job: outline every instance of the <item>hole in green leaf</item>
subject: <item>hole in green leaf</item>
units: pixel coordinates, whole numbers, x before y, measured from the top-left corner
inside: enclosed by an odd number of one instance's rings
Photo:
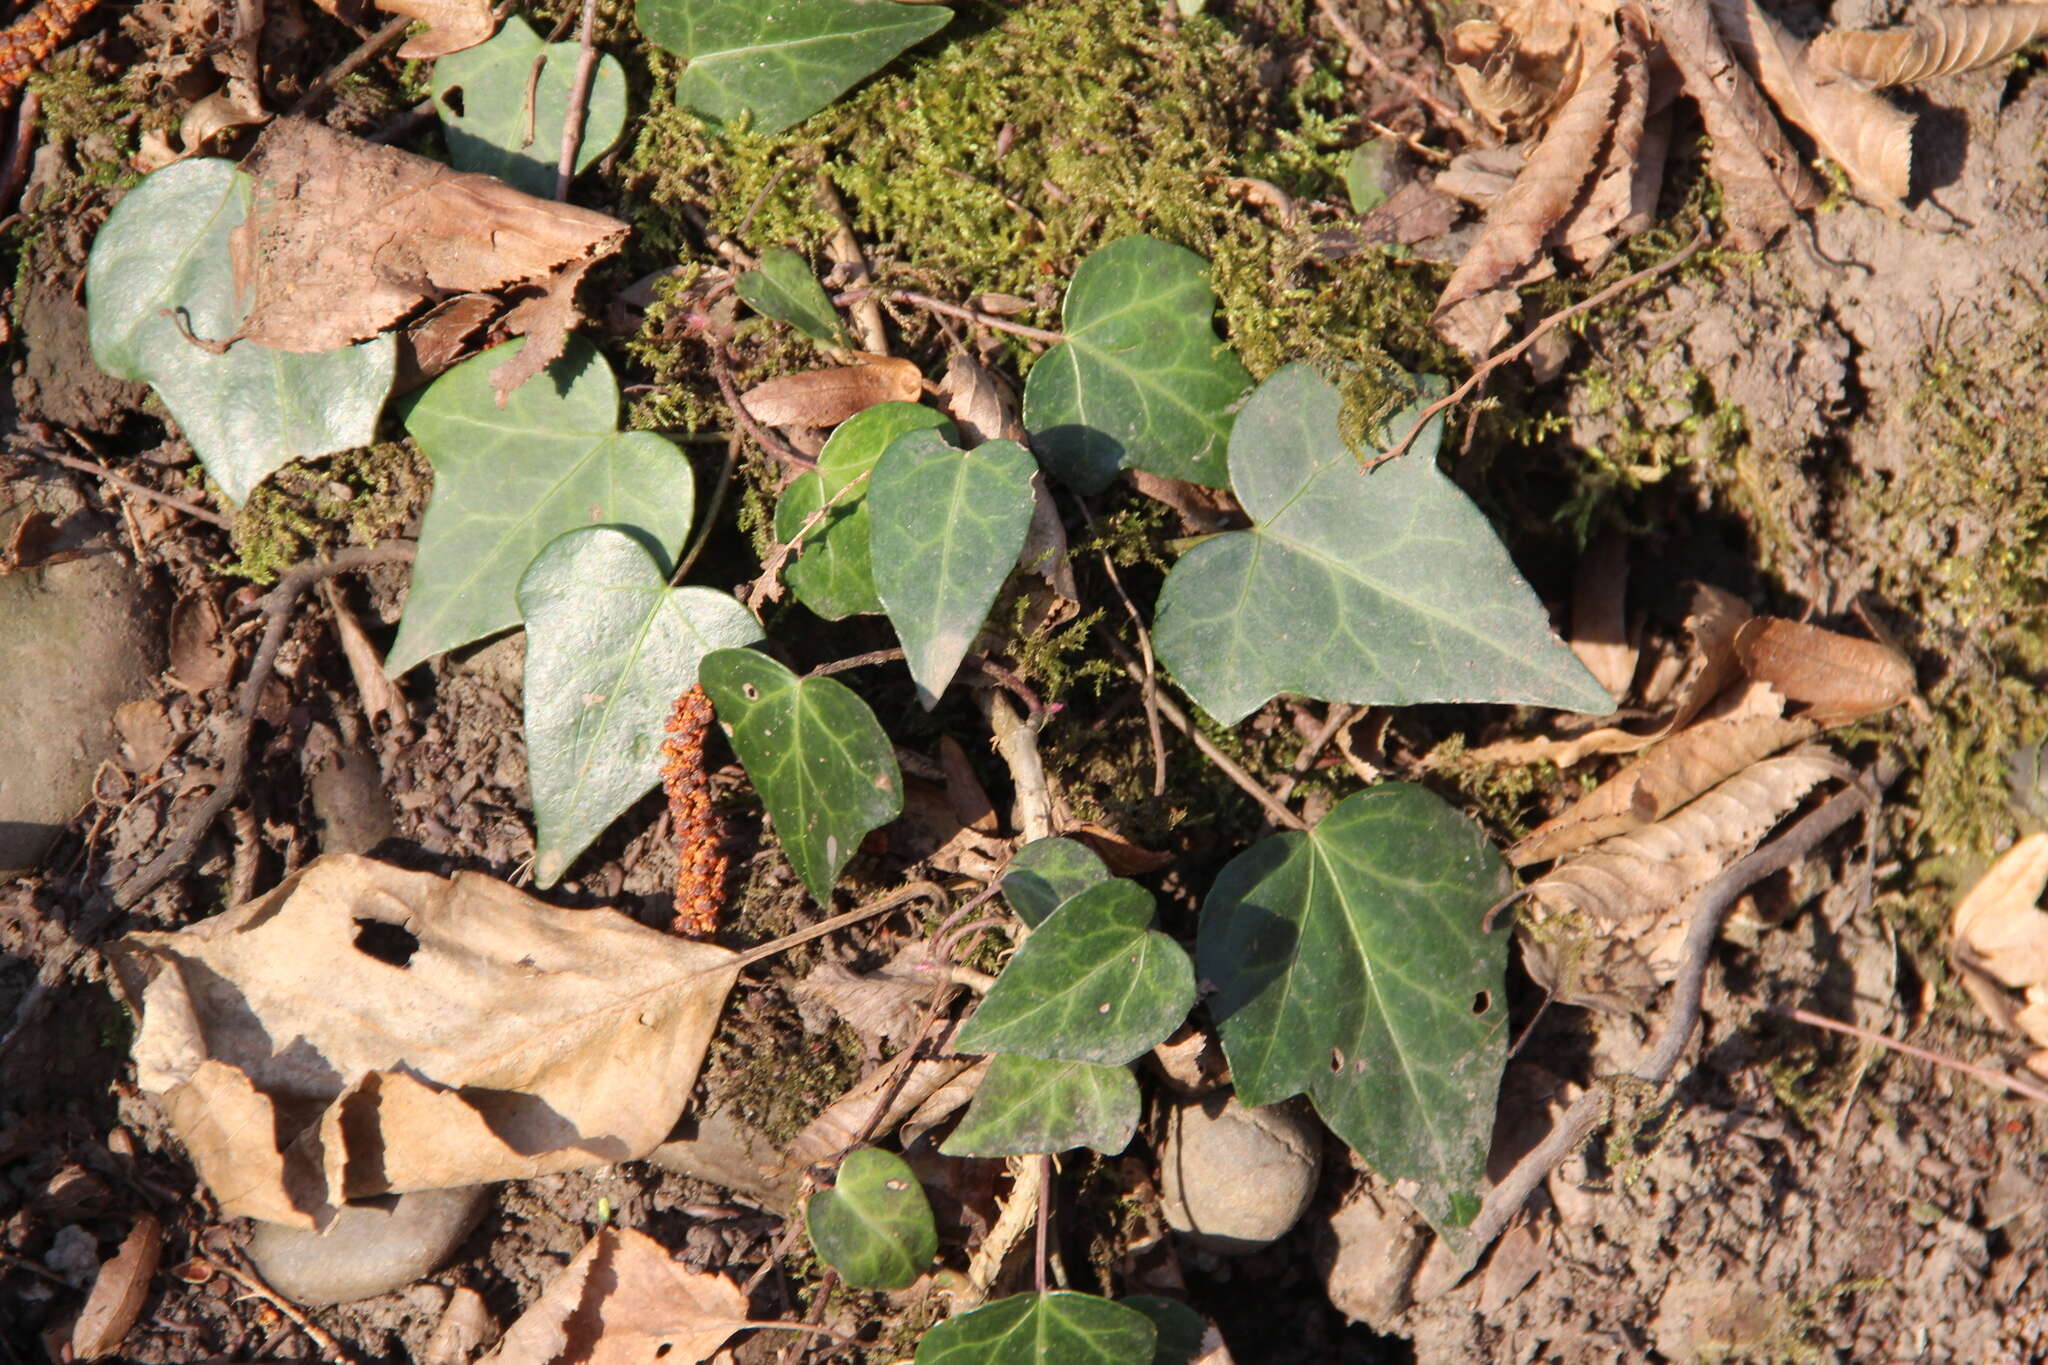
[[[461,86],[451,86],[441,94],[441,101],[455,117],[460,118],[464,116],[463,90]]]
[[[1471,1012],[1476,1016],[1482,1016],[1487,1013],[1490,1008],[1491,1002],[1490,992],[1482,990],[1475,993],[1471,1007]]]

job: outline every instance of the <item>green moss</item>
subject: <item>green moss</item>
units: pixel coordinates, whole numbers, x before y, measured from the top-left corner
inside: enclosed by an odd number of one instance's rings
[[[281,469],[261,484],[237,514],[232,536],[237,557],[224,571],[267,584],[295,562],[351,541],[368,544],[397,534],[424,504],[431,487],[431,467],[409,442],[388,442]]]

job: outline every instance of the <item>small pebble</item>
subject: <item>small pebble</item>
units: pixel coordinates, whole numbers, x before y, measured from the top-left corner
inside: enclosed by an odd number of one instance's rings
[[[406,1286],[441,1267],[481,1219],[490,1202],[487,1185],[411,1192],[372,1203],[345,1206],[322,1232],[257,1221],[248,1249],[249,1256],[270,1286],[300,1305],[318,1307],[373,1297]]]
[[[1220,1255],[1242,1255],[1261,1248],[1283,1236],[1303,1214],[1314,1194],[1319,1167],[1321,1136],[1319,1126],[1287,1106],[1245,1108],[1232,1096],[1214,1096],[1174,1108],[1162,1154],[1164,1212],[1169,1224],[1197,1245]]]

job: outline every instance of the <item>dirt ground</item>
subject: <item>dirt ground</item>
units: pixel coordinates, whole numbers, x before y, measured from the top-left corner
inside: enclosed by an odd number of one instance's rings
[[[1618,537],[1630,566],[1632,611],[1668,634],[1691,581],[1719,585],[1762,609],[1896,642],[1913,659],[1924,702],[1831,737],[1859,769],[1894,751],[1905,764],[1883,807],[1744,900],[1709,975],[1704,1022],[1667,1093],[1619,1096],[1612,1125],[1557,1172],[1469,1280],[1422,1304],[1398,1288],[1422,1236],[1412,1213],[1332,1136],[1308,1216],[1269,1249],[1227,1260],[1160,1236],[1157,1100],[1122,1158],[1070,1154],[1053,1228],[1076,1288],[1174,1294],[1211,1318],[1236,1361],[2048,1361],[2048,1134],[2036,1109],[1960,1074],[1768,1015],[1791,1003],[1997,1068],[2021,1056],[1959,990],[1945,959],[1945,913],[1996,852],[2048,819],[2037,756],[2048,720],[2048,67],[2040,55],[1925,87],[1920,195],[1904,221],[1840,195],[1760,254],[1718,251],[1589,318],[1555,378],[1504,370],[1446,465],[1487,511],[1546,602],[1567,600],[1586,543]],[[134,1025],[109,991],[97,947],[121,932],[192,924],[334,849],[369,851],[413,869],[517,877],[533,851],[517,636],[455,651],[407,678],[407,721],[368,718],[321,596],[295,611],[257,722],[246,791],[178,875],[125,912],[108,895],[165,846],[215,785],[237,706],[237,668],[192,681],[209,647],[247,666],[252,572],[417,526],[426,471],[398,444],[279,477],[274,498],[219,526],[42,455],[57,449],[221,511],[154,399],[92,366],[78,287],[92,230],[135,177],[125,161],[195,95],[124,76],[142,51],[133,22],[102,15],[52,67],[23,210],[9,221],[5,501],[52,496],[92,517],[168,618],[203,598],[224,617],[215,632],[177,632],[153,692],[169,742],[110,762],[41,864],[0,890],[0,1361],[35,1362],[140,1212],[163,1222],[163,1264],[122,1360],[420,1359],[455,1286],[474,1288],[502,1327],[608,1217],[651,1234],[689,1266],[757,1280],[753,1318],[800,1318],[814,1309],[818,1267],[756,1198],[641,1162],[503,1186],[444,1268],[383,1297],[294,1317],[196,1262],[235,1261],[249,1225],[221,1218],[127,1059]],[[1238,0],[1193,23],[1240,84],[1200,116],[1174,111],[1175,86],[1071,111],[1111,136],[1190,137],[1222,118],[1231,141],[1183,180],[1144,181],[1081,227],[1035,189],[1009,187],[1046,226],[983,264],[922,203],[856,202],[853,222],[883,276],[954,297],[999,290],[1029,298],[1121,220],[1200,238],[1217,261],[1225,329],[1261,375],[1315,327],[1325,362],[1371,353],[1462,374],[1424,326],[1434,266],[1317,262],[1316,235],[1350,222],[1332,151],[1302,131],[1346,113],[1439,137],[1400,82],[1345,63],[1311,5]],[[725,232],[754,217],[762,246],[816,225],[814,204],[749,161],[681,162],[695,146],[656,119],[599,173],[601,205],[650,228],[585,294],[643,426],[717,426],[718,386],[660,318],[619,301],[640,277],[707,250],[678,204],[701,203]],[[1153,798],[1144,711],[1123,675],[1064,658],[1038,678],[1066,707],[1043,739],[1052,782],[1070,809],[1167,859],[1144,877],[1184,941],[1214,872],[1260,828],[1260,810],[1169,731],[1170,791]],[[901,917],[755,970],[714,1045],[698,1113],[727,1113],[780,1142],[882,1060],[847,1029],[805,1017],[786,987],[822,957],[870,962],[922,927]],[[1578,792],[1576,774],[1441,761],[1441,754],[1532,731],[1534,717],[1493,708],[1426,707],[1365,723],[1383,772],[1427,783],[1509,841]],[[1513,1031],[1535,1025],[1508,1069],[1494,1159],[1502,1170],[1587,1083],[1635,1061],[1657,1023],[1551,1007],[1517,975]],[[548,898],[668,923],[677,854],[658,795],[623,817]],[[716,785],[736,875],[723,941],[759,943],[812,913],[736,762],[721,750]],[[1000,812],[1010,782],[971,703],[920,712],[876,706],[928,793],[942,790],[941,738],[957,739]],[[931,1302],[835,1291],[821,1316],[859,1344],[811,1349],[808,1360],[904,1360]],[[1566,302],[1714,220],[1697,150],[1676,156],[1646,254],[1532,297]],[[1094,507],[1125,541],[1127,587],[1148,610],[1179,522],[1122,487]],[[1431,42],[1449,19],[1432,8],[1345,4],[1400,70],[1452,92]],[[435,142],[407,117],[420,77],[384,58],[345,88],[334,121]],[[748,582],[771,476],[750,465],[698,578],[724,588]],[[1026,50],[1034,24],[1075,4],[963,4],[967,75]],[[1276,702],[1225,740],[1255,776],[1280,780],[1320,714]],[[865,894],[918,876],[939,837],[911,822],[869,842],[848,877]],[[272,77],[282,105],[350,47],[349,33],[308,9]],[[388,646],[405,593],[403,565],[335,580],[342,600]],[[1303,224],[1284,229],[1219,187],[1247,169],[1300,176]],[[941,1216],[949,1265],[992,1218],[1000,1172],[983,1172]],[[1919,7],[1845,0],[1832,12],[1785,12],[1794,27],[1892,22]],[[811,626],[816,662],[890,643],[868,626]],[[1333,756],[1308,773],[1309,809],[1357,788]],[[902,147],[857,133],[834,156],[919,165]],[[946,339],[924,317],[903,320],[906,353],[942,357]],[[746,382],[793,366],[767,341],[740,352]],[[736,1360],[796,1359],[785,1337],[754,1333]],[[1208,183],[1203,218],[1147,196]],[[1120,631],[1120,608],[1092,569],[1083,597]],[[1057,114],[1016,115],[1019,139],[1056,138]],[[1142,5],[1147,32],[1173,34],[1175,7]],[[894,88],[847,106],[848,120],[879,117]],[[636,110],[651,98],[644,52],[632,64]],[[607,32],[623,56],[636,44],[623,13]]]

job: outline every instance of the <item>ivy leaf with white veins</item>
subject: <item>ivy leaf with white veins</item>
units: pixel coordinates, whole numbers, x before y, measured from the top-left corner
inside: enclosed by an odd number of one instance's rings
[[[1120,1154],[1131,1142],[1139,1117],[1140,1099],[1137,1081],[1129,1066],[1105,1066],[1082,1062],[1048,1061],[1011,1053],[994,1056],[963,1118],[939,1148],[947,1156],[987,1157],[1053,1153],[1084,1145],[1105,1155]]]
[[[1294,693],[1331,701],[1396,706],[1435,702],[1521,703],[1598,714],[1610,712],[1614,702],[1552,629],[1542,605],[1518,573],[1484,515],[1434,464],[1442,419],[1433,419],[1405,455],[1366,473],[1340,432],[1338,391],[1306,365],[1295,363],[1261,384],[1239,414],[1230,439],[1231,485],[1256,527],[1206,539],[1174,565],[1161,592],[1153,646],[1180,686],[1217,721],[1232,725],[1280,693]],[[1390,442],[1413,425],[1420,401],[1391,422]]]
[[[1072,1291],[1053,1291],[1014,1295],[950,1318],[927,1331],[915,1354],[914,1365],[1148,1365],[1155,1357],[1157,1330],[1146,1315],[1122,1303]]]
[[[851,1153],[841,1162],[833,1187],[812,1195],[806,1206],[806,1226],[820,1258],[835,1269],[850,1286],[871,1289],[901,1289],[911,1285],[934,1260],[938,1246],[933,1213],[923,1189],[911,1167],[898,1155],[865,1147]]]
[[[1063,307],[1065,341],[1036,361],[1026,379],[1023,420],[1049,473],[1084,494],[1100,493],[1122,469],[1131,468],[1216,488],[1226,484],[1226,448],[1233,406],[1251,385],[1250,376],[1212,329],[1217,300],[1207,281],[1207,263],[1194,253],[1146,236],[1132,236],[1102,247],[1077,267]]]
[[[1023,944],[953,1041],[960,1052],[1018,1054],[1046,1059],[1114,1065],[1131,1061],[1165,1039],[1184,1020],[1195,1001],[1195,972],[1185,952],[1168,936],[1149,927],[1155,914],[1152,896],[1134,882],[1120,879],[1094,884],[1067,899]]]
[[[677,85],[676,102],[722,123],[751,113],[753,133],[777,133],[821,110],[854,85],[879,70],[900,53],[936,33],[954,17],[946,7],[845,0],[638,0],[636,15],[642,34],[687,63]]]
[[[730,595],[699,587],[669,587],[665,567],[634,533],[600,525],[559,535],[537,554],[518,583],[518,601],[528,633],[524,712],[537,833],[533,872],[537,886],[550,887],[618,815],[658,783],[663,725],[677,696],[697,683],[700,660],[716,649],[743,647],[762,638],[754,617]]]
[[[450,162],[456,169],[493,175],[535,198],[553,198],[579,45],[573,41],[548,44],[519,15],[511,15],[490,41],[437,59],[430,79],[434,104],[442,124]],[[624,128],[628,84],[618,59],[603,54],[595,70],[574,169],[579,173],[589,168],[615,144]],[[536,57],[542,61],[529,106],[528,89]]]
[[[802,540],[783,574],[798,600],[829,621],[883,610],[871,572],[869,486],[863,480],[896,437],[913,430],[935,429],[949,441],[957,439],[955,427],[936,410],[914,403],[878,402],[838,425],[819,452],[816,469],[800,475],[785,488],[776,506],[774,532],[779,543]],[[830,508],[806,533],[805,522],[829,501]]]
[[[1347,797],[1309,833],[1286,832],[1261,841],[1224,867],[1202,907],[1197,955],[1199,975],[1217,988],[1210,1001],[1241,1103],[1260,1107],[1307,1092],[1321,1118],[1387,1181],[1415,1180],[1417,1209],[1458,1249],[1456,1231],[1477,1212],[1505,1052],[1507,932],[1481,933],[1480,920],[1512,885],[1504,862],[1477,828],[1420,786],[1390,783]]]
[[[1033,513],[1035,461],[1019,444],[1005,440],[985,442],[970,452],[956,449],[936,430],[909,431],[892,442],[874,467],[869,495],[871,565],[878,594],[902,644],[921,704],[931,710],[959,667],[1024,544]]]
[[[520,576],[541,548],[566,531],[598,524],[620,526],[640,536],[659,561],[667,564],[690,530],[695,489],[690,464],[673,444],[654,433],[618,431],[618,387],[607,362],[592,345],[572,334],[564,353],[535,381],[512,391],[502,409],[496,402],[490,373],[527,343],[523,339],[485,352],[442,374],[414,403],[405,424],[436,471],[433,494],[423,519],[412,583],[385,669],[395,678],[429,657],[520,623],[516,591]]]
[[[734,283],[735,292],[751,309],[765,317],[788,324],[825,346],[850,347],[851,342],[832,303],[804,258],[790,249],[778,247],[762,252],[759,269],[742,272]]]
[[[815,899],[826,904],[838,874],[868,832],[896,818],[902,808],[902,781],[891,743],[869,707],[857,694],[831,678],[800,678],[774,660],[749,649],[725,649],[705,657],[698,673],[737,754],[767,807],[789,860]]]
[[[249,212],[251,179],[223,159],[178,162],[149,175],[117,204],[93,242],[86,281],[89,338],[94,359],[108,374],[153,385],[205,468],[229,499],[240,504],[266,476],[290,462],[369,444],[395,373],[396,344],[388,334],[326,352],[290,353],[239,340],[217,355],[180,335],[179,320],[197,337],[216,341],[236,335],[246,316],[234,280],[228,239]]]
[[[1033,930],[1070,898],[1096,884],[1110,880],[1111,874],[1100,856],[1080,841],[1061,837],[1043,837],[1023,846],[1013,854],[1001,876],[1002,893],[1009,906]]]

